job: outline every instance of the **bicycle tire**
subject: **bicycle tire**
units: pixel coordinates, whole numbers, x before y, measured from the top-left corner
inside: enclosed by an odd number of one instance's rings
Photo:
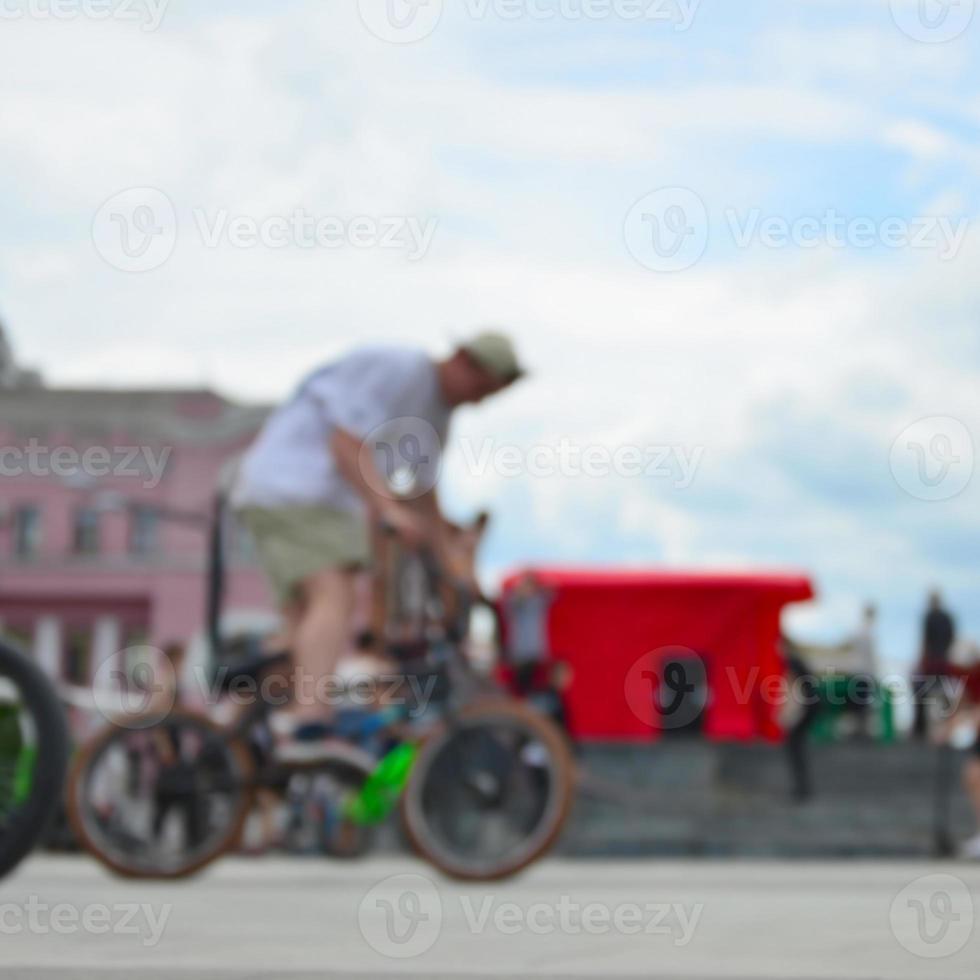
[[[431,733],[421,744],[416,762],[401,802],[403,824],[407,838],[416,852],[446,875],[462,880],[492,881],[509,877],[525,869],[548,851],[558,838],[570,813],[576,781],[576,765],[565,738],[553,723],[522,703],[501,698],[475,702],[461,711],[452,721]],[[435,761],[450,742],[462,731],[470,730],[494,722],[519,726],[545,748],[553,762],[553,783],[543,819],[521,851],[492,863],[467,861],[449,853],[429,823],[424,812],[423,795]]]
[[[132,734],[131,730],[110,724],[82,746],[75,758],[68,778],[67,793],[67,812],[70,825],[78,843],[105,867],[120,877],[147,880],[177,880],[193,876],[238,845],[245,823],[254,801],[254,764],[248,749],[240,739],[229,737],[226,731],[205,716],[189,712],[174,712],[160,725],[188,723],[213,734],[217,742],[226,748],[240,772],[241,791],[233,814],[224,833],[207,849],[185,864],[175,868],[140,866],[127,862],[103,845],[89,825],[86,793],[94,764],[100,760],[113,742]]]
[[[55,814],[61,797],[68,756],[68,735],[64,713],[50,682],[38,666],[25,655],[5,642],[0,641],[0,678],[12,683],[27,709],[36,728],[37,746],[29,795],[26,800],[18,804],[0,824],[0,877],[4,876],[22,861],[43,836]]]

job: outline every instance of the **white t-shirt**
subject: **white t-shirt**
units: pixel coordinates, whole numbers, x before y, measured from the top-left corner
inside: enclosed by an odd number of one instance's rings
[[[242,461],[232,499],[235,507],[256,506],[272,508],[293,505],[319,505],[350,512],[362,511],[362,499],[341,473],[328,446],[335,426],[369,442],[377,470],[392,478],[393,485],[410,484],[418,494],[434,485],[448,431],[450,408],[445,404],[438,383],[436,365],[425,352],[406,348],[363,348],[321,368],[305,379],[291,398],[273,413]]]

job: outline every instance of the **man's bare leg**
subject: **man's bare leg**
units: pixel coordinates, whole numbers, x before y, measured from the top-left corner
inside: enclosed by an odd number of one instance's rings
[[[296,673],[295,700],[291,714],[298,723],[329,719],[333,707],[316,695],[331,690],[322,682],[335,673],[340,659],[349,643],[351,622],[353,615],[355,571],[336,568],[323,570],[303,581],[303,611],[294,629],[293,660]]]
[[[294,649],[297,629],[302,618],[303,610],[302,601],[297,597],[282,604],[280,609],[281,623],[279,629],[274,633],[267,635],[263,640],[263,649],[266,653],[271,654]]]

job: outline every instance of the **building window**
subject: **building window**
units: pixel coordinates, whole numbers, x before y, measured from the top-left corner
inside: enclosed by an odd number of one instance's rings
[[[159,520],[159,514],[157,510],[151,507],[140,506],[135,508],[131,513],[129,550],[132,555],[138,557],[147,557],[155,554],[158,548]]]
[[[99,512],[92,508],[80,508],[75,514],[74,537],[74,552],[79,555],[98,555],[100,550],[100,521]]]
[[[20,559],[30,559],[35,557],[39,554],[41,537],[41,518],[40,509],[33,505],[23,505],[16,508],[13,518],[13,543],[15,556]]]
[[[79,686],[88,685],[91,681],[91,661],[92,651],[91,632],[86,629],[74,629],[69,631],[65,644],[63,657],[64,671],[64,678],[68,683]]]

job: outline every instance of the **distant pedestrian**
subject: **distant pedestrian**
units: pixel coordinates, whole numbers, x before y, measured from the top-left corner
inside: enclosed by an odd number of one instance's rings
[[[915,706],[914,735],[918,738],[924,738],[929,732],[928,706],[937,687],[939,678],[949,671],[950,653],[955,640],[955,621],[944,605],[941,595],[938,590],[931,593],[926,614],[923,621],[923,631],[921,651],[917,675],[914,682]]]
[[[859,736],[866,737],[869,733],[869,717],[874,700],[877,686],[877,664],[876,631],[877,609],[871,602],[864,605],[860,626],[848,645],[850,656],[850,670],[847,677],[847,710],[855,715],[857,722],[856,731]]]
[[[514,672],[514,687],[520,696],[527,696],[541,681],[541,667],[551,656],[548,628],[549,613],[554,597],[553,590],[547,588],[533,572],[529,571],[522,575],[513,589],[503,600],[507,642],[506,647],[507,659]]]
[[[971,804],[976,820],[975,834],[961,845],[960,856],[980,861],[980,647],[970,646],[969,650],[971,654],[970,666],[963,668],[951,667],[950,671],[960,682],[960,694],[954,706],[952,714],[936,727],[932,734],[933,741],[941,745],[951,743],[960,725],[971,728],[975,739],[971,751],[965,758],[962,773],[962,784]]]
[[[792,783],[791,793],[794,800],[801,802],[808,800],[813,793],[808,750],[808,733],[821,709],[821,703],[818,684],[812,672],[795,643],[784,634],[780,641],[790,693],[786,708],[784,723],[786,734],[786,747]]]

